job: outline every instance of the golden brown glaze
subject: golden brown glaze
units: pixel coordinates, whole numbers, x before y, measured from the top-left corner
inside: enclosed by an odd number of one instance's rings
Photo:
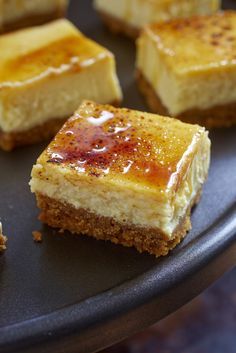
[[[220,12],[210,16],[198,16],[188,19],[173,20],[166,23],[156,24],[149,25],[146,29],[153,37],[157,44],[159,49],[166,58],[168,63],[176,72],[181,73],[191,71],[218,69],[225,69],[236,66],[236,12],[232,11]]]
[[[50,69],[62,70],[66,70],[68,65],[70,65],[70,70],[77,72],[87,65],[92,63],[109,54],[105,50],[101,50],[101,48],[88,39],[83,36],[78,34],[79,35],[71,35],[65,38],[60,39],[38,49],[12,59],[5,63],[4,67],[0,69],[0,82],[11,82],[27,80],[36,77]]]
[[[177,120],[125,109],[117,109],[108,105],[98,105],[92,102],[85,101],[74,116],[68,120],[44,153],[47,162],[68,167],[76,172],[95,177],[110,177],[117,176],[121,179],[127,179],[147,185],[166,186],[170,182],[172,175],[178,171],[178,166],[187,150],[189,155],[193,155],[196,141],[204,130],[196,125],[183,124]],[[192,158],[186,158],[185,164],[182,169],[182,173],[187,169]]]

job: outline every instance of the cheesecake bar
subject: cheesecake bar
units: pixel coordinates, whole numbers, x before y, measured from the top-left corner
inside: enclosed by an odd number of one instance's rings
[[[64,16],[68,5],[68,0],[0,0],[0,33],[7,32],[21,28],[26,27],[42,24],[50,21]]]
[[[141,92],[143,93],[151,110],[157,113],[178,118],[186,122],[195,123],[209,127],[226,127],[236,124],[236,12],[227,11],[208,16],[194,17],[190,19],[174,20],[164,24],[154,24],[147,26],[138,40],[137,49],[137,78]]]
[[[122,33],[131,37],[136,38],[139,34],[142,27],[153,22],[163,22],[175,18],[183,18],[199,14],[210,14],[218,10],[221,4],[221,0],[118,0],[94,0],[94,5],[104,22],[110,30],[116,33]]]
[[[179,243],[191,226],[190,213],[192,206],[198,202],[203,184],[207,176],[210,156],[210,142],[205,128],[184,123],[174,119],[127,109],[115,108],[109,105],[101,105],[88,101],[84,101],[74,115],[65,124],[37,161],[32,170],[31,191],[36,194],[38,205],[41,210],[40,220],[50,226],[80,234],[84,234],[126,246],[133,246],[140,252],[146,251],[157,256],[165,255]]]
[[[114,57],[109,51],[87,38],[67,20],[62,19],[40,26],[18,31],[0,36],[0,147],[6,150],[10,150],[17,146],[34,143],[55,135],[64,122],[77,108],[83,99],[91,99],[101,103],[110,103],[119,104],[121,97],[121,91],[116,74]]]

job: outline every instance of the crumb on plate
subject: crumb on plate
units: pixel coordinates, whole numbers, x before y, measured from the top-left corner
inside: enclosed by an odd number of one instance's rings
[[[32,234],[34,241],[34,242],[39,243],[43,242],[42,241],[42,233],[38,231],[33,231]]]
[[[3,235],[2,228],[2,224],[0,221],[0,252],[2,252],[7,249],[6,248],[7,237]]]

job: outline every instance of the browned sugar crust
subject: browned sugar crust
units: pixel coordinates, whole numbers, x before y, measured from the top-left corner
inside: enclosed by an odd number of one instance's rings
[[[47,140],[54,136],[59,130],[65,121],[67,119],[55,119],[48,121],[43,124],[39,126],[34,127],[26,131],[21,132],[5,133],[0,128],[0,148],[6,151],[10,151],[17,147],[23,146],[24,145],[28,145],[36,143]]]
[[[39,193],[36,193],[38,207],[42,210],[39,219],[50,226],[64,230],[68,230],[73,233],[91,236],[99,240],[108,240],[116,244],[120,244],[127,247],[134,247],[140,252],[149,252],[157,257],[167,255],[169,251],[175,247],[185,236],[187,231],[191,229],[190,215],[191,207],[199,201],[201,192],[199,192],[197,196],[189,208],[186,214],[175,231],[171,240],[167,236],[162,230],[155,228],[147,228],[124,224],[120,223],[109,217],[98,216],[81,208],[77,209],[70,205],[45,196]]]
[[[104,12],[105,11],[98,10],[98,12],[102,20],[107,27],[108,27],[110,31],[116,34],[118,34],[120,33],[125,35],[131,38],[135,39],[139,36],[140,32],[141,31],[137,28],[128,24],[124,21]]]
[[[6,33],[17,30],[23,28],[40,25],[65,16],[66,12],[64,8],[60,8],[50,13],[40,14],[33,14],[27,17],[18,19],[17,21],[8,23],[4,23],[3,27],[0,29],[0,33]]]
[[[236,124],[236,102],[230,104],[215,106],[211,108],[205,109],[194,109],[188,110],[175,117],[176,118],[185,122],[194,124],[198,124],[204,126],[208,128],[212,128],[229,127]],[[171,116],[171,115],[167,108],[162,103],[160,98],[155,91],[151,85],[144,76],[140,70],[136,70],[136,77],[139,89],[144,96],[148,105],[152,112],[157,113],[161,115],[167,116]]]

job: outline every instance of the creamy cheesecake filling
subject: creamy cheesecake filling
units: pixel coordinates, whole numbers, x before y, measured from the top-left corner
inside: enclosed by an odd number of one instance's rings
[[[129,7],[130,9],[129,1],[125,0],[118,0],[120,1],[114,0],[95,0],[94,3],[94,5],[97,10],[101,10],[108,14],[109,14],[117,18],[122,19],[128,22],[129,22],[130,14]]]
[[[210,164],[210,141],[205,135],[202,139],[202,142],[199,146],[198,151],[193,159],[192,164],[190,168],[186,177],[182,183],[182,186],[178,190],[172,206],[173,213],[172,220],[173,218],[172,224],[173,230],[178,225],[180,220],[186,212],[187,208],[198,195],[201,190],[201,188],[205,181],[206,180]]]
[[[0,7],[2,20],[2,24],[8,24],[30,16],[41,15],[57,12],[61,9],[66,8],[68,1],[66,0],[9,0],[0,0]]]
[[[154,193],[141,192],[134,189],[125,188],[98,182],[95,185],[88,180],[81,179],[77,183],[73,183],[68,176],[69,171],[64,167],[47,165],[47,170],[40,164],[34,166],[30,183],[32,192],[39,193],[67,204],[71,205],[76,209],[83,209],[101,216],[112,218],[118,222],[125,224],[150,228],[158,228],[162,230],[171,238],[174,231],[186,213],[188,208],[199,192],[206,178],[209,166],[209,153],[210,143],[206,133],[204,133],[199,143],[198,149],[183,181],[176,193],[170,188],[163,199],[157,198]]]
[[[148,23],[165,21],[173,18],[186,17],[196,14],[209,14],[220,8],[220,0],[193,0],[165,1],[129,0],[95,0],[95,7],[100,10],[117,18],[124,21],[134,27],[139,28]]]
[[[52,119],[69,117],[76,109],[83,99],[89,98],[100,103],[111,103],[121,100],[121,92],[118,80],[115,71],[115,65],[113,57],[105,55],[101,59],[97,58],[84,63],[84,68],[78,72],[73,72],[73,64],[69,65],[65,65],[60,69],[54,70],[50,69],[43,76],[30,80],[26,83],[14,83],[0,93],[0,126],[3,132],[9,133],[12,132],[20,132],[25,131]]]
[[[158,44],[155,37],[149,33],[142,36],[138,41],[137,59],[136,66],[151,85],[162,102],[172,116],[176,116],[190,109],[207,109],[215,106],[224,105],[236,102],[236,71],[232,66],[225,70],[224,63],[219,63],[217,73],[211,65],[212,64],[202,66],[192,67],[192,72],[182,70],[176,73],[174,68],[169,67],[165,60],[165,54],[170,55],[174,55],[170,49],[162,48],[158,48]]]

